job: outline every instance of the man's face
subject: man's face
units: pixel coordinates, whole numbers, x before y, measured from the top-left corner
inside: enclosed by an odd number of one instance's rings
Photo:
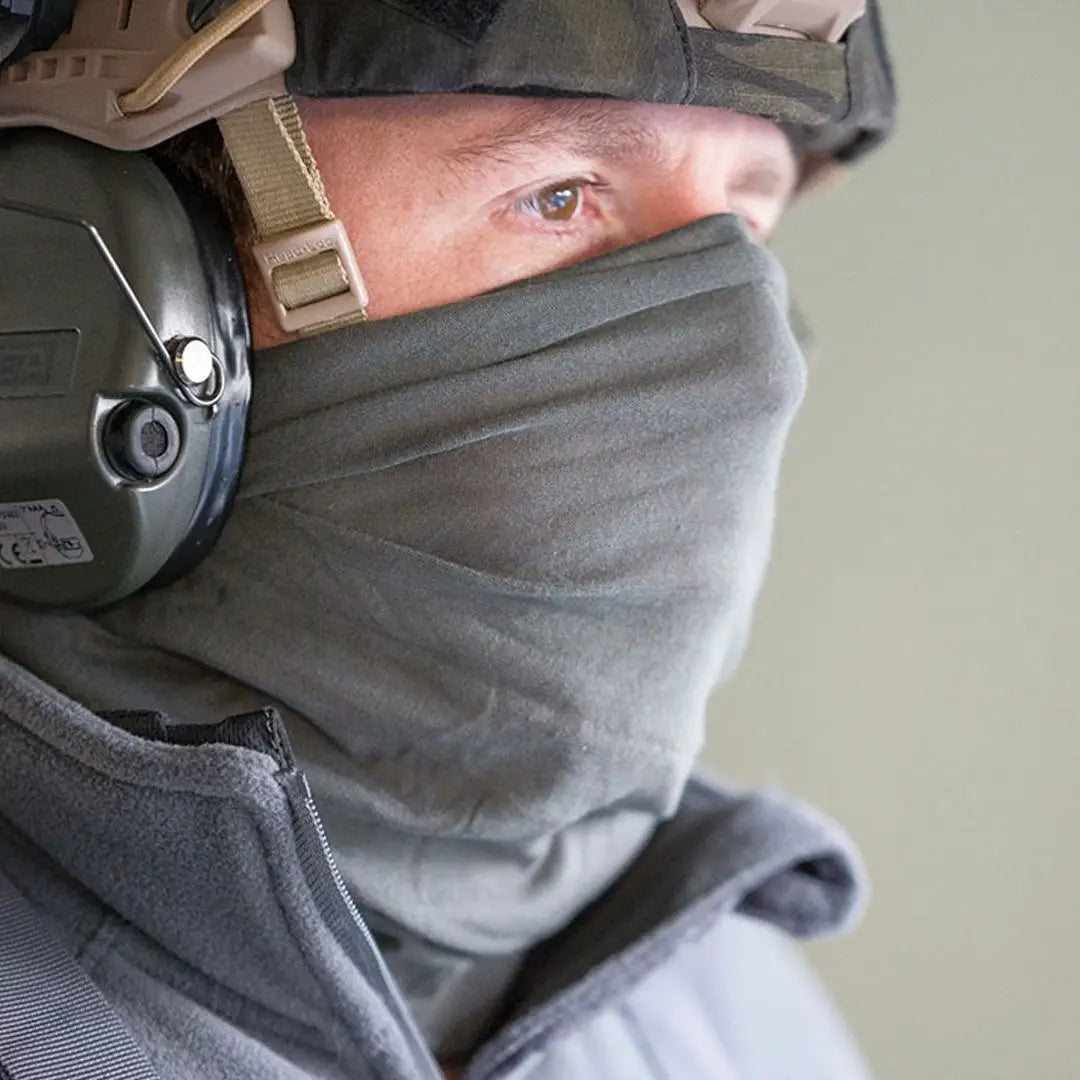
[[[473,94],[301,101],[301,114],[334,211],[347,227],[371,296],[370,317],[381,318],[449,303],[661,234],[712,214],[731,212],[743,216],[759,239],[769,236],[791,194],[798,170],[790,144],[779,128],[771,122],[722,109],[610,101],[506,98]],[[283,340],[262,304],[256,303],[256,345]]]

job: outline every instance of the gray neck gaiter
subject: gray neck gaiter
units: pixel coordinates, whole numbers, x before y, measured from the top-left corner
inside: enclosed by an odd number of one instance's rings
[[[526,948],[561,926],[620,873],[677,802],[702,741],[706,696],[737,662],[767,557],[780,449],[804,384],[803,362],[786,322],[786,293],[777,264],[734,217],[723,215],[622,251],[464,302],[274,348],[256,356],[252,434],[238,500],[215,551],[192,573],[168,589],[144,593],[94,617],[3,612],[0,645],[92,708],[153,708],[191,722],[273,702],[281,706],[350,886],[361,904],[446,948],[490,956]]]

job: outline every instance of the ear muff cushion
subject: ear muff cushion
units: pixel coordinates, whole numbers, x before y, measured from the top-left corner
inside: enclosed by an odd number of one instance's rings
[[[161,166],[187,211],[196,233],[200,258],[216,314],[215,324],[216,340],[208,343],[225,370],[227,390],[217,405],[216,425],[203,487],[186,536],[148,586],[159,587],[175,581],[204,558],[222,530],[239,483],[245,449],[251,390],[250,356],[251,342],[245,292],[240,264],[225,215],[207,193],[166,166]]]

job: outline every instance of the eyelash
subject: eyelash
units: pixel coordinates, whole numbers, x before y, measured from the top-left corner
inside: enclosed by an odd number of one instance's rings
[[[597,216],[599,210],[593,203],[595,194],[606,190],[607,185],[600,181],[583,177],[574,177],[545,183],[513,198],[512,209],[518,214],[530,219],[527,227],[546,232],[566,233],[581,228],[584,219]],[[546,192],[556,188],[581,189],[581,207],[574,217],[562,222],[543,218],[536,208],[540,196]]]
[[[546,182],[512,198],[510,206],[514,225],[549,235],[568,235],[584,229],[593,222],[586,220],[599,218],[603,211],[596,204],[598,196],[602,197],[611,185],[602,181],[579,176],[566,179]],[[582,203],[579,211],[574,217],[563,222],[543,218],[537,211],[538,199],[546,192],[561,188],[580,188]],[[730,212],[742,217],[758,242],[764,244],[767,240],[767,233],[755,215],[733,208]]]

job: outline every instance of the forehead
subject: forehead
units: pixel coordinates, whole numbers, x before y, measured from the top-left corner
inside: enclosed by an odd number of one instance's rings
[[[544,142],[567,141],[589,146],[592,140],[618,135],[629,143],[646,139],[709,137],[745,137],[748,133],[763,140],[775,140],[778,146],[784,139],[782,129],[770,121],[720,108],[655,104],[603,99],[500,98],[489,96],[477,99],[453,96],[463,115],[469,114],[471,127],[489,132],[493,146],[500,139],[508,143],[525,137]]]
[[[591,98],[572,99],[519,97],[479,94],[436,94],[375,98],[319,100],[307,103],[309,112],[334,123],[342,133],[371,127],[399,151],[432,155],[463,165],[547,154],[608,158],[625,165],[654,163],[665,155],[690,151],[706,146],[734,148],[780,164],[793,159],[790,143],[781,126],[767,120],[717,107],[655,104]]]

